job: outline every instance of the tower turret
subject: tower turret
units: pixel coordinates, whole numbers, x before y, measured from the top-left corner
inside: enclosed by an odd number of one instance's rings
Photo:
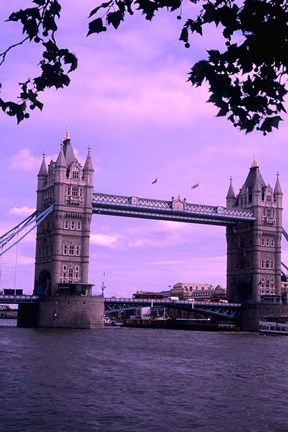
[[[282,190],[280,184],[279,177],[279,173],[277,173],[276,184],[275,182],[274,193],[274,200],[277,206],[282,208],[282,199],[283,195]]]
[[[282,221],[282,209],[279,204],[282,200],[282,193],[278,177],[277,178],[274,192],[270,185],[266,185],[261,174],[258,163],[254,160],[251,166],[247,177],[236,199],[235,208],[251,208],[256,219],[253,223],[240,222],[226,229],[227,247],[227,293],[229,301],[244,303],[256,303],[269,300],[275,302],[281,302],[281,243]]]
[[[47,185],[48,177],[48,172],[45,157],[45,152],[43,152],[41,165],[38,173],[37,192],[37,211],[41,211],[44,209],[43,204],[43,192]]]
[[[230,183],[226,198],[226,202],[227,208],[233,208],[236,202],[236,198],[233,187],[232,182],[232,177],[230,177]]]

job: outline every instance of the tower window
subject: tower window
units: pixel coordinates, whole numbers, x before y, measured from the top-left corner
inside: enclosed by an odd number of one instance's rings
[[[77,221],[77,230],[81,230],[81,221]]]
[[[66,220],[64,222],[64,229],[69,229],[69,222],[70,221]]]
[[[73,197],[77,197],[78,195],[78,188],[74,186],[72,186],[72,195]]]
[[[74,230],[75,228],[75,221],[71,221],[71,230]]]
[[[63,254],[66,255],[68,254],[68,246],[66,245],[64,245],[63,250]]]
[[[73,179],[78,179],[79,177],[79,172],[77,171],[73,171],[72,176]]]

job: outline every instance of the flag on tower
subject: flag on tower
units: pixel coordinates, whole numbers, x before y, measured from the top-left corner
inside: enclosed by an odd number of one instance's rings
[[[199,183],[195,184],[191,187],[191,191],[192,190],[196,188],[199,187]]]
[[[158,179],[159,178],[155,178],[155,180],[151,183],[153,184],[157,183]]]

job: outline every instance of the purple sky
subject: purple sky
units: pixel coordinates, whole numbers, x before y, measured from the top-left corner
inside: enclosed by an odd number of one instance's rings
[[[227,120],[214,117],[217,111],[207,102],[208,94],[205,88],[194,89],[186,81],[188,72],[194,61],[205,57],[205,49],[221,47],[217,31],[212,29],[203,39],[197,37],[189,50],[178,40],[182,23],[176,19],[176,15],[161,12],[151,24],[138,14],[126,20],[117,31],[111,28],[104,34],[86,37],[89,11],[96,6],[95,1],[65,0],[58,45],[67,47],[78,55],[79,67],[71,76],[71,85],[65,90],[51,90],[41,97],[45,105],[42,113],[35,110],[30,119],[17,126],[15,120],[0,113],[1,153],[0,165],[1,181],[0,233],[5,233],[35,210],[37,175],[44,150],[49,161],[57,156],[65,131],[68,126],[72,145],[80,161],[84,161],[90,144],[95,170],[94,190],[105,193],[168,200],[179,194],[189,202],[224,206],[231,175],[236,194],[244,182],[255,155],[265,182],[274,187],[278,170],[284,197],[283,226],[288,229],[287,201],[288,191],[287,160],[288,146],[288,125],[286,117],[279,130],[265,137],[255,133],[245,135],[234,128]],[[178,282],[195,282],[226,286],[226,251],[225,228],[219,227],[94,215],[92,223],[90,259],[90,282],[95,284],[94,292],[99,293],[103,279],[107,287],[105,295],[128,296],[138,290],[164,290]],[[1,263],[1,287],[22,287],[27,294],[33,291],[35,235],[34,231],[14,250],[4,256]],[[8,55],[7,61],[0,69],[0,81],[3,85],[2,98],[16,97],[18,90],[17,83],[35,75],[40,56],[34,45],[17,48]],[[21,30],[17,24],[3,22],[11,12],[31,5],[30,1],[18,0],[1,5],[0,18],[1,34],[0,51],[21,38]],[[283,261],[288,263],[287,247],[283,240]],[[199,187],[191,191],[191,186],[199,182]],[[156,176],[159,182],[151,185]]]

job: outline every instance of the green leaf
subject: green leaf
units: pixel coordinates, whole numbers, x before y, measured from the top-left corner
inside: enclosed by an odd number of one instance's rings
[[[221,103],[221,107],[216,116],[219,117],[226,116],[227,112],[228,114],[229,109],[229,105],[227,103],[223,102]]]
[[[121,21],[124,21],[124,16],[122,12],[120,11],[114,11],[116,12],[111,12],[107,14],[107,22],[108,24],[112,24],[115,29],[117,29],[119,26]]]
[[[33,0],[33,4],[34,3],[40,6],[44,6],[44,5],[46,1],[47,0]]]
[[[188,41],[188,30],[186,26],[185,25],[182,29],[179,40],[186,42]]]
[[[71,65],[69,71],[67,72],[71,72],[73,71],[77,68],[78,64],[78,60],[76,56],[67,50],[65,50],[64,58],[64,62],[65,64],[69,64]]]
[[[94,15],[101,9],[103,8],[104,9],[109,8],[109,7],[113,2],[113,0],[106,2],[103,3],[99,6],[93,9],[90,13],[88,17],[89,18],[90,18]]]
[[[96,18],[96,19],[90,22],[89,25],[89,30],[87,34],[88,37],[90,34],[104,32],[102,31],[106,31],[106,27],[104,25],[103,27],[103,22],[102,18]]]

